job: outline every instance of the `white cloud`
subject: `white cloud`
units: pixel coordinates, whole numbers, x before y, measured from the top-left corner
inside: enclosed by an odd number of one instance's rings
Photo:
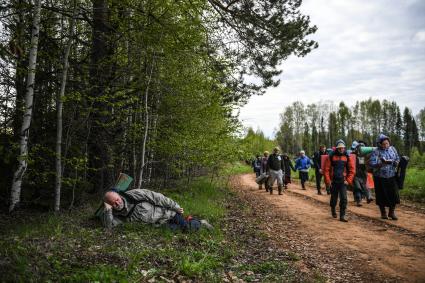
[[[305,0],[301,8],[304,14],[309,15],[312,23],[317,25],[319,30],[311,37],[319,42],[319,48],[303,58],[290,57],[282,66],[284,71],[281,77],[281,85],[277,88],[267,90],[264,96],[252,97],[247,105],[242,108],[240,117],[244,125],[262,129],[268,136],[272,136],[274,129],[278,127],[280,114],[284,107],[298,100],[306,104],[327,100],[338,102],[343,101],[350,105],[356,101],[371,98],[395,100],[401,108],[408,107],[415,113],[425,107],[425,16],[425,1],[407,1],[399,0],[389,2],[385,0]]]

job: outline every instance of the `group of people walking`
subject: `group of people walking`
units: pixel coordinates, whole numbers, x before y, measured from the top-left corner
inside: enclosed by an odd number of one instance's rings
[[[367,157],[361,154],[361,148],[367,145],[362,141],[354,141],[348,151],[344,140],[338,140],[332,150],[327,150],[326,145],[320,145],[319,150],[314,153],[312,160],[307,156],[303,150],[299,152],[299,156],[295,161],[295,167],[287,154],[280,154],[280,149],[276,146],[271,155],[265,150],[263,157],[257,156],[253,163],[253,167],[257,177],[257,181],[260,190],[265,186],[266,191],[273,195],[273,184],[277,181],[278,194],[281,195],[283,191],[291,181],[291,171],[298,171],[302,189],[306,190],[305,183],[308,179],[308,172],[311,166],[314,166],[317,191],[320,196],[322,192],[321,183],[323,177],[327,194],[330,196],[331,217],[338,218],[336,208],[339,198],[339,221],[347,222],[346,214],[347,204],[347,188],[352,187],[355,202],[357,206],[362,206],[361,202],[364,197],[369,204],[373,200],[368,179],[368,173],[372,171],[376,202],[380,210],[382,219],[398,219],[395,213],[396,205],[400,203],[399,188],[396,177],[397,169],[400,159],[396,149],[391,145],[390,138],[381,133],[376,140],[376,146]],[[389,208],[388,215],[385,208]]]

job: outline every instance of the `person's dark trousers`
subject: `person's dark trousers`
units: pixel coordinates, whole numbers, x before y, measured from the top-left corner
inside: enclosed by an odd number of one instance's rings
[[[179,213],[176,213],[174,217],[168,221],[168,226],[169,224],[170,229],[174,231],[178,229],[182,230],[183,232],[187,232],[189,227],[189,226],[188,222],[184,219],[183,215]]]
[[[299,177],[301,181],[302,188],[305,189],[305,183],[308,179],[308,172],[305,172],[299,171]]]
[[[321,193],[321,185],[322,173],[321,175],[318,169],[315,170],[316,184],[317,190],[320,195]]]
[[[361,203],[363,192],[359,189],[354,187],[353,190],[353,196],[356,203]]]
[[[335,183],[333,182],[331,186],[331,194],[330,205],[333,210],[335,209],[339,196],[340,202],[339,200],[340,212],[340,217],[346,216],[345,215],[345,214],[347,206],[347,186],[343,183]]]
[[[260,175],[260,171],[255,171],[255,172],[257,179]]]

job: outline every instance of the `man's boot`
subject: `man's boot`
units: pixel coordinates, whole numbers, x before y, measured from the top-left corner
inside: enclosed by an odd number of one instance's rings
[[[306,190],[305,185],[306,184],[302,183],[302,189],[305,190]]]
[[[318,189],[318,195],[322,195],[321,190],[322,189]]]
[[[343,222],[348,222],[348,221],[345,215],[345,211],[341,210],[340,213],[340,221]]]
[[[398,218],[395,213],[395,207],[390,207],[388,215],[388,217],[392,219],[393,220],[398,220]]]
[[[278,187],[278,194],[281,195],[282,195],[282,187],[280,184]]]
[[[266,183],[265,188],[266,192],[270,191],[269,190],[269,187]]]
[[[259,190],[262,190],[262,185],[259,185]]]
[[[273,193],[273,187],[271,187],[273,186],[269,187],[269,192],[271,196]]]
[[[361,207],[362,205],[360,201],[356,201],[356,205],[357,207]]]
[[[331,207],[331,211],[332,215],[333,218],[337,218],[336,208],[335,207]]]
[[[385,208],[385,206],[380,206],[381,218],[382,219],[388,219]]]
[[[327,195],[330,195],[330,186],[326,186],[326,191]]]

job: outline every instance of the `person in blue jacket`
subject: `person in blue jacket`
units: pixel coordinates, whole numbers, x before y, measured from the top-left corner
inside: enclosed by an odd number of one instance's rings
[[[374,170],[373,175],[375,187],[375,195],[376,203],[380,209],[382,219],[388,219],[388,217],[394,220],[398,219],[395,213],[396,204],[400,204],[399,189],[396,178],[397,167],[400,159],[396,149],[390,144],[390,138],[384,134],[380,134],[377,139],[377,148],[372,152],[369,160],[369,164]],[[387,217],[386,211],[386,207],[389,207],[389,212]]]
[[[300,157],[296,159],[295,166],[295,170],[298,170],[299,172],[299,177],[301,181],[302,189],[305,190],[305,183],[308,179],[308,171],[312,164],[312,162],[306,155],[304,150],[301,150],[299,156]]]

